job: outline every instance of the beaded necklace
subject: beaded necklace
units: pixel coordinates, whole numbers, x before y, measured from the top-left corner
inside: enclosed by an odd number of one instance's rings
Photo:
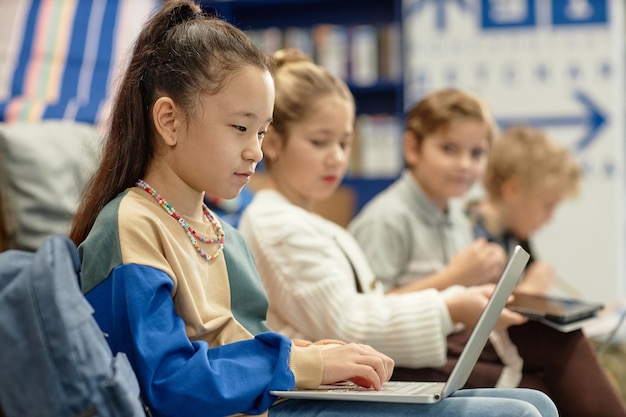
[[[173,218],[182,226],[198,254],[205,260],[210,261],[218,257],[224,248],[225,240],[225,235],[220,224],[211,213],[205,203],[202,203],[203,212],[205,216],[211,223],[216,234],[216,238],[210,239],[204,238],[194,229],[189,225],[181,215],[177,213],[173,206],[168,203],[163,197],[143,180],[139,179],[135,184],[154,197],[158,204]],[[207,244],[219,243],[219,246],[215,253],[211,255],[206,254],[199,246],[198,240]]]

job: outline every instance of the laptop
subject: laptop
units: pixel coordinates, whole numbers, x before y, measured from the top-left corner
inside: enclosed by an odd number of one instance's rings
[[[605,306],[601,303],[589,302],[571,298],[564,298],[552,296],[535,295],[520,293],[515,293],[515,297],[512,302],[506,306],[510,309],[526,316],[530,319],[545,322],[552,322],[558,324],[568,324],[589,318],[595,316],[597,312]]]
[[[516,246],[491,296],[447,381],[448,382],[419,382],[389,381],[383,384],[383,389],[379,391],[358,386],[349,382],[329,385],[323,385],[316,389],[296,389],[285,391],[269,391],[273,395],[286,398],[302,399],[341,400],[385,402],[416,403],[435,403],[447,397],[464,386],[486,343],[510,295],[517,284],[529,259],[529,254],[519,246]]]

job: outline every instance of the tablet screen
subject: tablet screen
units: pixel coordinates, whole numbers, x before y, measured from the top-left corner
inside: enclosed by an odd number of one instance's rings
[[[591,317],[604,306],[599,303],[593,303],[575,299],[546,296],[533,295],[520,293],[514,293],[515,297],[513,301],[508,304],[507,307],[524,315],[532,319],[537,319],[542,318],[551,320],[558,323],[568,323]]]

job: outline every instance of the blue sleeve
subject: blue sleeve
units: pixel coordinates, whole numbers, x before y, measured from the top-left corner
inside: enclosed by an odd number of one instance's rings
[[[130,264],[117,267],[109,277],[86,295],[95,310],[95,317],[104,332],[108,334],[108,341],[114,353],[121,351],[126,353],[137,375],[142,391],[142,396],[157,417],[176,416],[220,416],[238,413],[258,414],[268,409],[276,398],[268,393],[272,389],[292,389],[295,385],[295,378],[289,366],[291,341],[276,333],[261,333],[253,339],[211,348],[203,341],[192,342],[186,335],[184,321],[176,314],[171,294],[173,284],[169,276],[161,271],[150,267]]]

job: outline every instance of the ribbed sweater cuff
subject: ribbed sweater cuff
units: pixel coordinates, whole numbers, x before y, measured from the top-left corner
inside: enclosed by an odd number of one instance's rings
[[[289,364],[291,369],[294,374],[297,387],[311,389],[317,388],[321,384],[323,375],[323,358],[319,346],[314,345],[303,347],[292,345]]]
[[[445,335],[449,335],[449,334],[454,332],[458,332],[464,329],[464,326],[460,323],[453,323],[446,305],[445,300],[466,290],[466,287],[459,285],[455,285],[445,289],[440,292],[442,302],[440,304],[440,315],[442,322],[442,330]]]

